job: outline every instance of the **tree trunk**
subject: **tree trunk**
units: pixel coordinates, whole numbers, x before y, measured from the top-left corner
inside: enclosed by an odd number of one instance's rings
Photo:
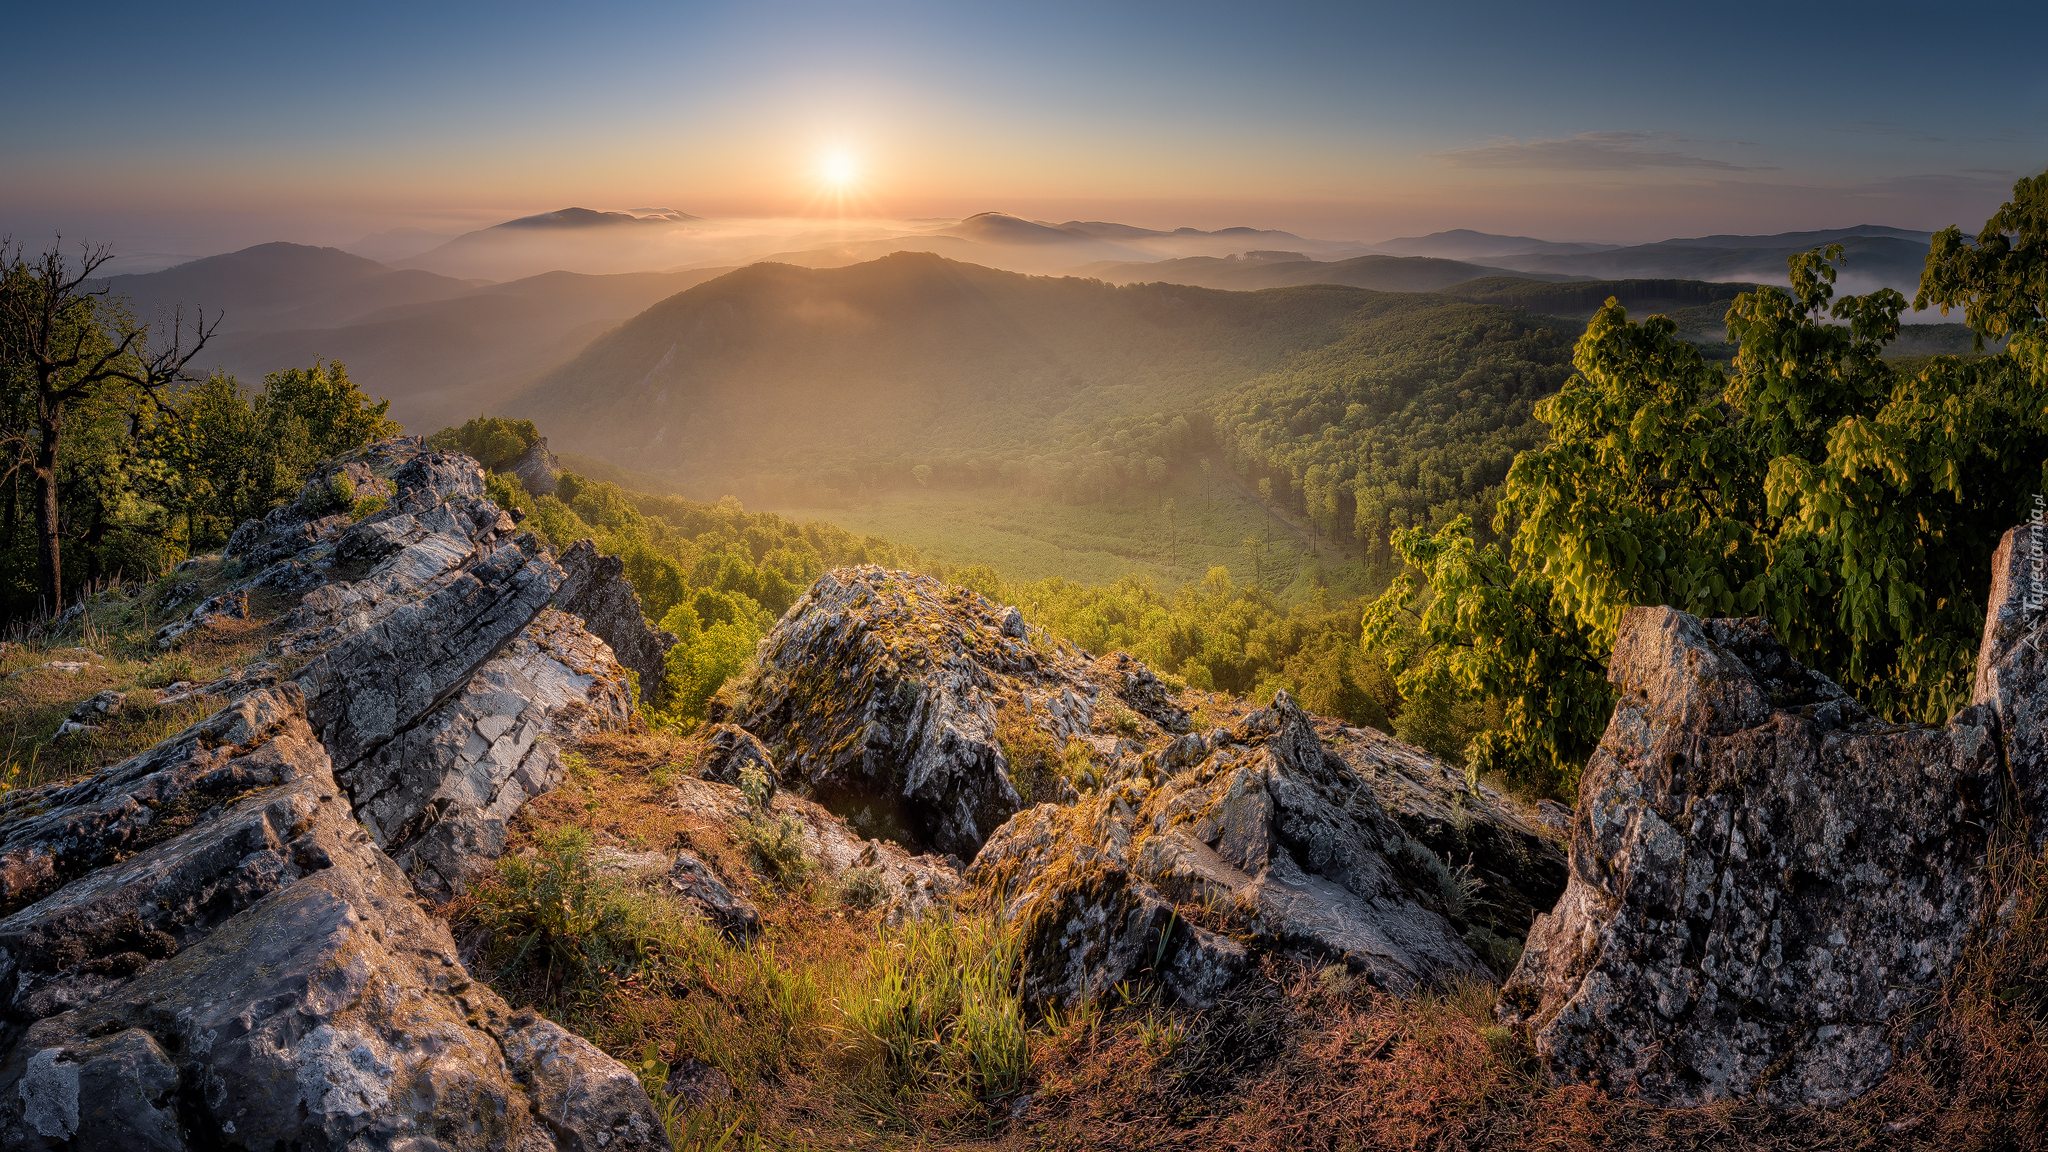
[[[38,425],[41,439],[37,449],[35,469],[36,481],[36,513],[40,590],[43,611],[52,614],[62,611],[62,584],[58,532],[57,452],[61,430],[61,406],[55,398],[39,398]]]

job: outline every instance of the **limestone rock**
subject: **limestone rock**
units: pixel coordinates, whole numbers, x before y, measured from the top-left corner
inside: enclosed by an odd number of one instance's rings
[[[257,690],[147,752],[75,784],[7,793],[0,808],[0,985],[7,989],[0,1027],[0,1149],[112,1148],[436,1147],[454,1149],[665,1147],[649,1103],[630,1072],[603,1054],[515,1017],[494,993],[469,981],[445,927],[415,906],[409,882],[354,821],[292,681]]]
[[[1701,620],[1667,608],[1632,608],[1622,618],[1609,675],[1620,692],[1613,718],[1585,773],[1573,825],[1570,884],[1554,910],[1536,921],[1520,964],[1501,995],[1502,1019],[1533,1026],[1538,1051],[1554,1076],[1677,1106],[1738,1097],[1786,1105],[1838,1105],[1872,1086],[1891,1066],[1894,1030],[1953,970],[1969,935],[1993,909],[1984,859],[1990,829],[1997,827],[2007,767],[2023,790],[2040,782],[2040,763],[2001,762],[1999,712],[2041,708],[2038,687],[2010,652],[1979,679],[2019,690],[1958,712],[1945,727],[1890,724],[1872,716],[1831,681],[1798,665],[1759,620]]]
[[[757,735],[774,754],[782,782],[844,814],[864,836],[882,836],[970,859],[990,834],[1023,806],[998,731],[998,707],[1011,707],[1057,748],[1091,728],[1100,691],[1079,654],[1062,647],[1042,652],[1016,634],[1009,612],[966,589],[949,587],[929,577],[864,566],[828,572],[811,587],[763,642],[754,674],[727,687],[722,718]]]
[[[541,436],[510,468],[528,493],[535,496],[554,495],[557,489],[555,473],[560,470],[559,463],[548,449],[546,438]]]
[[[2020,791],[2018,803],[2027,820],[2030,848],[2039,853],[2048,843],[2048,523],[2038,520],[2007,531],[1994,555],[1989,605],[1974,678],[1973,702],[1996,714],[2003,756]]]
[[[442,902],[458,895],[504,851],[508,820],[529,800],[558,786],[564,774],[559,749],[590,732],[621,729],[631,722],[632,708],[625,676],[602,641],[589,634],[574,616],[544,608],[511,642],[468,678],[462,689],[338,776],[354,801],[357,817],[425,895]]]
[[[1155,966],[1166,986],[1191,1003],[1205,1003],[1246,968],[1250,960],[1233,940],[1169,915],[1175,904],[1198,905],[1229,921],[1236,939],[1345,964],[1377,986],[1403,994],[1459,976],[1483,977],[1485,970],[1446,915],[1440,884],[1405,859],[1408,839],[1357,774],[1325,749],[1310,718],[1279,692],[1271,707],[1250,713],[1237,727],[1171,745],[1172,757],[1146,757],[1140,772],[1067,809],[1044,804],[1004,825],[982,850],[967,876],[1004,898],[1003,917],[1020,925],[1026,953],[1026,989],[1033,1001],[1071,1004]],[[1184,765],[1168,776],[1159,763]]]
[[[581,617],[590,631],[610,645],[619,662],[636,673],[643,700],[661,700],[665,689],[665,656],[678,640],[673,634],[650,627],[644,615],[638,594],[624,577],[622,559],[597,553],[594,542],[586,539],[569,546],[559,560],[565,576],[555,600],[557,607]]]

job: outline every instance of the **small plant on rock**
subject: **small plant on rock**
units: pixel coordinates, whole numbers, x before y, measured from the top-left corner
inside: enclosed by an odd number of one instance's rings
[[[776,818],[770,811],[772,792],[767,776],[759,766],[750,763],[742,769],[740,787],[747,800],[748,810],[734,828],[735,835],[748,849],[756,868],[786,888],[795,888],[809,878],[814,868],[814,862],[805,850],[803,822],[791,812]]]

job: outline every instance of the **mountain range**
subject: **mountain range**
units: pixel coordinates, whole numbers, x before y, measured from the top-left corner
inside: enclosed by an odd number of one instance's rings
[[[841,406],[835,395],[917,394],[933,428],[948,428],[958,389],[995,389],[1039,405],[1060,428],[1143,407],[1191,402],[1273,364],[1274,348],[1297,349],[1334,300],[1358,301],[1332,292],[1439,293],[1473,303],[1581,320],[1612,294],[1637,313],[1666,312],[1699,344],[1719,345],[1727,300],[1754,282],[1785,281],[1785,255],[1830,242],[1845,247],[1845,288],[1885,283],[1910,291],[1925,257],[1927,234],[1880,226],[1761,236],[1707,236],[1620,248],[1459,231],[1387,242],[1443,252],[1540,245],[1480,262],[1424,254],[1386,255],[1267,229],[1162,230],[1098,221],[1041,222],[995,212],[836,242],[817,231],[731,276],[732,264],[596,273],[560,269],[499,279],[450,271],[521,267],[562,243],[621,262],[641,244],[709,227],[674,208],[611,212],[568,208],[465,233],[394,266],[337,249],[275,242],[103,283],[147,322],[182,307],[224,320],[206,360],[251,382],[276,369],[338,359],[405,424],[427,429],[519,401],[562,426],[571,447],[617,449],[650,470],[675,463],[664,445],[690,444],[691,467],[725,474],[771,461],[736,457],[717,420],[672,404],[687,392],[714,412],[786,404],[785,420],[819,420],[889,442],[904,406],[882,403],[872,428],[863,405]],[[1016,271],[1105,281],[1093,288],[1027,289]],[[790,394],[785,374],[838,383],[820,397]],[[1953,333],[1920,332],[1916,350],[1948,350]],[[1244,343],[1236,336],[1265,325],[1291,334]],[[1222,336],[1179,322],[1200,313]],[[737,251],[764,238],[737,234],[726,242]],[[600,414],[623,403],[616,429]],[[714,378],[734,382],[731,396],[711,387]],[[418,243],[432,234],[410,233],[389,241]],[[688,316],[683,331],[657,317]],[[1165,255],[1194,248],[1223,254]]]

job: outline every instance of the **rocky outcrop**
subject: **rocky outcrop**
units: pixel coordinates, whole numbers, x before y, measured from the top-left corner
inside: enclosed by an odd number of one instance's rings
[[[2039,680],[2013,638],[2039,634],[2041,617],[2011,614],[2009,592],[1989,624],[1979,700],[1941,727],[1884,723],[1823,676],[1798,666],[1760,620],[1701,620],[1667,608],[1631,608],[1622,618],[1609,676],[1619,692],[1614,716],[1584,775],[1572,833],[1570,885],[1554,910],[1536,921],[1520,964],[1502,992],[1502,1019],[1532,1026],[1538,1051],[1554,1076],[1677,1106],[1739,1097],[1789,1105],[1839,1104],[1870,1088],[1892,1064],[1895,1039],[1912,1039],[1908,1015],[1928,1001],[1994,908],[1985,856],[2012,783],[2024,795],[2040,788],[2044,769],[2025,718],[2040,713]]]
[[[559,462],[548,449],[546,438],[541,437],[523,453],[510,469],[528,493],[535,496],[554,495],[557,489],[556,473],[561,470]]]
[[[643,700],[659,701],[665,698],[665,655],[677,642],[675,635],[649,626],[638,594],[625,579],[622,559],[598,553],[593,542],[586,539],[567,547],[559,561],[565,576],[555,598],[556,606],[582,619],[586,627],[609,644],[619,663],[635,672]]]
[[[1404,994],[1457,977],[1483,977],[1486,969],[1452,922],[1465,916],[1460,891],[1441,882],[1445,865],[1414,844],[1386,813],[1365,780],[1323,745],[1311,719],[1282,694],[1232,728],[1184,736],[1076,806],[1042,805],[999,829],[969,869],[969,879],[1000,895],[1003,919],[1019,924],[1025,952],[1026,991],[1035,1002],[1072,1004],[1150,971],[1187,1003],[1206,1003],[1247,968],[1250,947],[1343,964],[1376,986]],[[1201,908],[1205,927],[1177,914],[1176,907]]]
[[[467,979],[445,927],[418,910],[408,881],[353,820],[294,683],[257,691],[143,755],[69,788],[10,794],[0,812],[0,867],[10,914],[0,921],[0,982],[10,990],[0,1025],[0,1149],[110,1148],[435,1147],[472,1149],[665,1146],[649,1102],[619,1085],[632,1075],[600,1053],[531,1036],[496,995]],[[566,1080],[610,1095],[607,1113],[549,1111]]]
[[[605,642],[550,604],[564,573],[487,498],[476,462],[400,437],[324,467],[295,504],[238,528],[223,560],[192,567],[218,590],[184,619],[196,627],[225,596],[254,618],[260,586],[279,663],[257,662],[205,684],[164,689],[158,704],[210,698],[227,706],[149,751],[79,782],[0,795],[0,1148],[322,1148],[629,1149],[666,1147],[666,1133],[633,1072],[550,1022],[512,1011],[467,975],[444,925],[424,913],[418,897],[447,898],[504,849],[506,819],[561,778],[560,743],[630,722],[629,677]],[[346,494],[384,496],[383,506],[354,504],[364,518],[329,511]]]
[[[634,712],[624,672],[573,616],[545,609],[473,675],[459,693],[438,705],[426,719],[383,744],[346,775],[358,818],[424,894],[441,901],[457,896],[505,850],[508,820],[529,800],[554,789],[564,777],[561,749],[589,732],[627,727]]]
[[[929,577],[867,566],[832,571],[815,582],[764,641],[753,674],[727,687],[717,716],[755,734],[773,752],[783,783],[843,814],[866,836],[892,838],[970,860],[991,833],[1024,806],[999,730],[999,709],[1013,709],[1021,724],[1038,730],[1054,749],[1091,729],[1100,692],[1078,651],[1054,645],[1034,646],[1020,616],[964,588],[950,587]]]

